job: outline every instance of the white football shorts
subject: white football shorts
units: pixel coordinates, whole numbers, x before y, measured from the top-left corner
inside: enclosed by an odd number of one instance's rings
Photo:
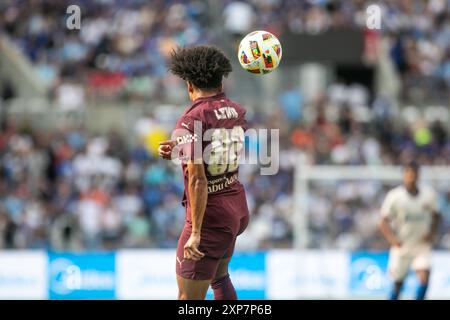
[[[431,266],[431,257],[432,249],[430,245],[426,244],[419,244],[412,247],[393,247],[390,249],[388,267],[389,273],[394,281],[397,282],[402,281],[406,276],[411,267],[414,271],[423,270],[430,270]]]

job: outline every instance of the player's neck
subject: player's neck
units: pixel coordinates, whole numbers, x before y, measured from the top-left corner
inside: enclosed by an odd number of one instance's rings
[[[217,90],[211,91],[195,90],[191,95],[191,100],[194,101],[200,98],[206,98],[210,97],[215,96],[221,93],[223,91]]]
[[[405,188],[408,192],[410,194],[414,196],[418,194],[418,189],[417,185],[413,185],[411,186],[405,186]]]

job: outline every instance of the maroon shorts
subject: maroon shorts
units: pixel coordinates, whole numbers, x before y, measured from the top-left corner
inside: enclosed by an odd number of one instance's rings
[[[198,261],[188,260],[183,258],[184,246],[191,234],[191,224],[188,218],[186,222],[178,242],[176,262],[176,274],[185,279],[202,280],[207,280],[214,279],[218,265],[221,259],[230,258],[233,254],[237,236],[241,234],[246,228],[249,222],[249,216],[245,196],[239,195],[240,201],[239,206],[233,206],[233,202],[226,200],[233,200],[227,197],[215,205],[208,203],[205,214],[201,232],[201,238],[199,247],[199,251],[206,255]],[[185,215],[190,216],[189,207]]]

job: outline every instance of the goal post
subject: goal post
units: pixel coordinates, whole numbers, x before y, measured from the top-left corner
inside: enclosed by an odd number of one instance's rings
[[[311,195],[313,194],[311,187],[311,182],[361,181],[390,182],[400,184],[402,175],[402,166],[344,166],[336,165],[328,166],[316,165],[312,166],[300,164],[295,168],[294,191],[294,205],[293,220],[294,226],[293,230],[294,244],[294,248],[299,249],[306,249],[309,245],[309,215]],[[450,167],[444,166],[422,166],[420,173],[420,181],[431,182],[434,184],[438,184],[442,183],[446,184],[450,183]],[[448,186],[444,186],[449,191]]]

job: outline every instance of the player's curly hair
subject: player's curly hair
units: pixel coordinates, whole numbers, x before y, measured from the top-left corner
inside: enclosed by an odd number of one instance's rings
[[[419,163],[415,160],[408,160],[403,166],[403,168],[404,170],[409,169],[417,173],[420,171],[420,167]]]
[[[229,59],[218,49],[212,46],[194,46],[196,47],[184,48],[179,48],[171,53],[171,59],[169,63],[169,71],[186,81],[191,82],[197,89],[212,90],[217,89],[221,86],[223,77],[227,77],[232,70],[232,67]]]

